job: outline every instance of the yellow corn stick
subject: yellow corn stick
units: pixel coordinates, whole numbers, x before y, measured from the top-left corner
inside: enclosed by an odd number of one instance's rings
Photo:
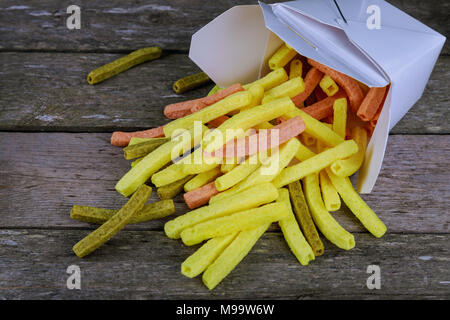
[[[131,163],[131,167],[133,167],[143,159],[145,157],[140,157],[142,158],[139,158],[135,160],[132,162]]]
[[[202,246],[195,252],[184,261],[181,266],[181,273],[187,277],[193,278],[201,273],[212,263],[216,260],[216,259],[231,242],[235,239],[239,232],[236,232],[231,234],[224,236],[211,239]]]
[[[292,138],[280,147],[279,151],[273,153],[268,159],[267,163],[262,165],[245,179],[238,184],[231,188],[214,196],[210,200],[211,203],[229,198],[237,194],[250,187],[255,186],[261,183],[271,182],[290,162],[298,151],[298,148],[300,144],[296,138]]]
[[[170,184],[171,183],[177,181],[186,177],[188,175],[183,173],[183,168],[180,162],[176,162],[165,168],[163,170],[159,171],[152,175],[151,180],[154,185],[159,188],[159,187]]]
[[[199,174],[189,181],[184,185],[184,191],[187,192],[196,189],[205,185],[210,182],[215,180],[217,177],[221,175],[221,172],[219,166],[208,171]]]
[[[125,196],[128,196],[134,192],[138,187],[146,182],[150,177],[150,176],[172,160],[172,156],[182,154],[183,150],[187,150],[193,146],[194,142],[198,140],[203,134],[203,133],[207,128],[202,125],[200,129],[195,127],[193,127],[189,130],[176,137],[170,141],[162,145],[147,155],[122,177],[116,185],[115,188],[117,191]]]
[[[262,129],[270,129],[274,127],[275,126],[270,123],[271,122],[266,121],[264,122],[263,122],[254,126],[254,128],[259,130]]]
[[[289,75],[289,79],[292,79],[296,77],[302,77],[303,67],[301,60],[297,59],[293,59],[290,64]]]
[[[280,174],[273,180],[274,185],[279,188],[313,173],[316,173],[332,164],[336,160],[345,158],[350,156],[358,151],[358,147],[354,140],[346,140],[337,146],[329,149],[318,154],[311,158],[282,170]]]
[[[221,88],[217,85],[216,85],[208,92],[207,96],[209,96],[218,92],[222,90],[222,88]]]
[[[242,87],[246,90],[247,90],[253,85],[258,84],[262,85],[265,91],[267,91],[271,89],[288,80],[288,76],[284,68],[278,68],[269,73],[265,76],[251,83],[247,84]]]
[[[339,195],[337,191],[329,179],[328,175],[324,169],[319,172],[320,187],[321,191],[323,200],[325,207],[328,211],[337,211],[341,206],[341,201]],[[321,141],[317,141],[317,151],[320,153],[327,149],[327,148]]]
[[[292,98],[296,96],[305,90],[305,85],[303,79],[300,77],[296,77],[283,83],[271,89],[265,93],[262,101],[263,104],[282,97],[287,97]]]
[[[240,110],[241,112],[249,109],[256,106],[260,105],[264,95],[264,87],[260,84],[257,83],[253,85],[247,90],[251,93],[252,98],[251,103],[247,106],[243,108]]]
[[[283,219],[278,222],[283,234],[286,241],[291,250],[298,260],[302,265],[308,265],[309,261],[314,260],[315,256],[310,245],[308,243],[302,233],[297,222],[292,209],[289,196],[289,191],[283,188],[279,190],[279,196],[276,202],[282,202],[286,204],[287,218]]]
[[[291,60],[297,55],[297,52],[291,47],[285,44],[283,44],[268,60],[269,68],[273,70],[275,69],[284,67]]]
[[[205,152],[213,152],[224,145],[228,141],[223,141],[235,138],[231,135],[225,136],[227,134],[227,130],[231,129],[235,129],[237,134],[265,121],[267,121],[278,117],[284,114],[290,110],[296,108],[291,99],[287,97],[284,97],[252,108],[239,113],[227,120],[212,132],[204,138],[204,142],[203,144]],[[241,129],[243,130],[236,130]]]
[[[338,135],[345,139],[346,133],[347,111],[347,99],[345,98],[341,98],[334,101],[333,110],[334,108],[333,124],[332,128]]]
[[[353,235],[348,232],[343,228],[339,224],[329,213],[325,208],[320,193],[318,173],[314,173],[307,176],[303,179],[305,194],[311,214],[315,223],[325,237],[331,242],[340,248],[347,250],[352,249],[355,245],[355,241]]]
[[[258,240],[268,228],[271,224],[267,224],[250,230],[241,232],[238,235],[214,262],[207,268],[202,277],[203,283],[211,290],[217,286],[243,259],[248,253]]]
[[[338,92],[339,91],[339,87],[331,77],[325,74],[319,83],[320,88],[328,95],[326,96],[332,96]]]
[[[326,171],[322,169],[319,174],[320,187],[325,207],[328,211],[338,211],[341,206],[341,201],[339,195],[337,191],[331,182]]]
[[[215,203],[196,209],[167,222],[164,227],[166,235],[170,238],[179,238],[182,231],[187,228],[201,222],[220,217],[236,212],[256,207],[274,201],[278,196],[278,191],[271,183],[263,183],[238,194],[231,199],[227,199],[224,201],[218,201]]]
[[[332,172],[340,177],[346,177],[351,175],[357,171],[362,165],[364,160],[365,152],[367,144],[367,131],[360,127],[354,127],[352,130],[352,137],[356,142],[359,148],[357,153],[347,159],[343,159],[335,161],[330,167]]]
[[[265,225],[269,223],[275,222],[288,217],[288,213],[286,209],[286,203],[282,202],[278,202],[276,203],[268,204],[260,207],[238,212],[230,215],[206,221],[186,229],[181,232],[181,238],[184,244],[189,246],[197,244],[207,239],[223,236],[234,232],[252,229],[261,225]]]
[[[339,195],[337,191],[331,182],[324,168],[319,173],[320,187],[324,204],[326,209],[331,212],[336,211],[341,207],[341,201]],[[317,141],[317,151],[320,153],[327,149],[327,148],[321,141]]]
[[[305,132],[304,131],[301,135],[300,133],[300,138],[305,146],[311,146],[316,144],[317,140],[316,138]]]
[[[203,149],[201,146],[191,153],[191,155],[181,160],[182,168],[184,174],[199,174],[213,169],[220,166],[222,160],[221,158],[209,157],[203,153]]]
[[[387,229],[385,225],[377,216],[373,211],[362,199],[354,189],[349,178],[347,177],[344,178],[336,176],[329,168],[327,170],[328,176],[342,198],[344,202],[347,206],[353,213],[361,222],[368,231],[376,237],[380,237],[384,235]]]
[[[316,142],[316,148],[319,153],[329,148],[321,141],[319,140],[314,141]],[[331,129],[333,130],[333,126],[332,124],[324,123],[324,125],[325,125]]]
[[[304,132],[323,142],[328,146],[335,146],[343,142],[345,140],[323,123],[312,117],[303,111],[297,108],[291,108],[284,116],[288,118],[292,118],[296,116],[300,116],[305,123],[306,127]]]
[[[177,129],[182,129],[192,127],[196,121],[200,121],[203,124],[215,119],[223,115],[225,115],[234,110],[242,108],[249,104],[251,101],[251,94],[247,91],[240,91],[229,96],[215,103],[196,112],[181,118],[172,121],[163,126],[164,133],[166,137],[170,137]]]
[[[226,173],[227,173],[237,166],[238,165],[238,161],[237,158],[233,158],[233,160],[230,160],[226,159],[224,163],[222,163],[220,167],[220,171],[225,174]]]
[[[253,155],[248,158],[242,163],[233,168],[232,170],[219,177],[215,181],[215,186],[218,191],[223,191],[230,188],[249,176],[249,175],[260,167],[261,163],[259,160],[263,153],[258,153]]]

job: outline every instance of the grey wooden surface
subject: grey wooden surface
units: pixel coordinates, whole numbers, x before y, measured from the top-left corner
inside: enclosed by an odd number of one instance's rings
[[[132,130],[157,126],[165,122],[162,111],[165,104],[204,95],[211,85],[182,95],[175,95],[170,87],[174,80],[199,69],[186,57],[192,33],[225,10],[237,4],[255,3],[251,1],[123,1],[79,1],[82,11],[82,30],[70,31],[65,28],[65,8],[74,2],[50,0],[22,2],[5,0],[0,3],[0,183],[0,299],[124,299],[224,298],[353,299],[449,298],[449,216],[450,198],[449,185],[449,89],[450,60],[447,42],[421,99],[392,131],[381,173],[373,192],[363,197],[388,226],[387,236],[377,239],[368,234],[345,207],[333,215],[344,227],[355,235],[356,247],[349,252],[340,250],[325,240],[325,254],[305,267],[299,265],[285,243],[278,227],[273,226],[232,273],[210,293],[198,278],[189,280],[180,274],[180,263],[198,247],[186,247],[179,241],[168,239],[162,231],[163,223],[171,218],[129,226],[91,256],[81,260],[73,254],[70,247],[96,226],[71,220],[68,212],[73,204],[119,208],[126,200],[113,190],[115,183],[129,167],[129,162],[124,160],[120,149],[109,145],[110,132],[117,129]],[[90,70],[136,48],[158,44],[165,50],[162,58],[137,67],[95,86],[88,85],[85,79]],[[393,4],[445,35],[449,33],[448,17],[449,3],[444,1],[394,0]],[[66,289],[66,267],[78,264],[82,271],[82,289],[77,291]],[[382,289],[368,290],[366,267],[371,264],[381,265]],[[180,196],[176,197],[176,216],[188,211]]]

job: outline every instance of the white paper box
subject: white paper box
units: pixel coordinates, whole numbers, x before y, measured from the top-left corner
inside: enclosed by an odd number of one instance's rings
[[[332,0],[299,0],[269,5],[260,2],[259,5],[236,6],[228,10],[206,25],[192,36],[189,56],[211,79],[221,87],[225,87],[237,82],[244,84],[255,80],[268,72],[267,60],[284,41],[301,54],[333,68],[354,78],[371,87],[380,87],[392,83],[383,108],[368,147],[364,164],[360,171],[357,186],[358,191],[362,193],[370,193],[377,179],[383,160],[389,132],[421,96],[446,38],[383,0],[337,0],[346,22],[342,19],[337,8]],[[367,8],[374,5],[379,8],[380,18],[380,28],[369,28],[367,21],[374,13]]]

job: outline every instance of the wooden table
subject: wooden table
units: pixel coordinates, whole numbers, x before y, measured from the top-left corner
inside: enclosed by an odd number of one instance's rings
[[[69,219],[70,207],[75,204],[119,208],[126,200],[114,190],[115,183],[129,168],[129,162],[124,160],[121,149],[110,145],[109,141],[112,130],[135,130],[157,126],[167,122],[162,113],[163,107],[170,103],[205,95],[211,86],[181,95],[174,94],[171,87],[174,80],[199,70],[187,57],[191,34],[222,12],[235,5],[254,1],[175,0],[170,2],[137,0],[133,1],[114,0],[68,1],[51,0],[23,2],[4,0],[0,3],[0,231],[0,299],[101,299],[250,298],[302,299],[319,298],[397,299],[402,298],[450,298],[449,256],[450,160],[449,134],[450,130],[449,97],[450,53],[448,41],[439,59],[423,96],[391,132],[383,167],[373,192],[363,197],[388,227],[388,233],[379,240],[369,235],[346,208],[333,215],[356,238],[356,247],[348,252],[340,250],[325,240],[325,254],[306,267],[300,266],[289,250],[278,227],[272,227],[258,242],[251,252],[214,291],[209,292],[199,278],[189,279],[180,274],[180,263],[198,247],[188,247],[165,236],[162,228],[167,219],[128,226],[102,248],[85,259],[78,259],[71,250],[72,246],[96,227]],[[85,79],[89,71],[135,49],[159,44],[164,50],[162,58],[142,65],[95,86],[89,85]],[[392,0],[393,4],[445,35],[449,34],[448,14],[450,6],[446,1]],[[81,30],[66,29],[66,8],[71,4],[81,5]],[[67,267],[74,264],[81,268],[81,290],[70,290],[66,288]],[[369,290],[366,285],[368,265],[379,265],[381,269],[381,290]],[[176,215],[186,213],[187,209],[179,196],[176,200]]]

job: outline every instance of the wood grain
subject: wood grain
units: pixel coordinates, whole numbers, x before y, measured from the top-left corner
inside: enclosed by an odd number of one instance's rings
[[[180,274],[180,265],[197,247],[185,247],[180,241],[168,239],[161,231],[122,231],[104,246],[84,259],[78,259],[71,250],[74,244],[88,232],[80,230],[0,230],[0,297],[7,299],[203,299],[342,299],[397,299],[450,298],[448,280],[449,246],[448,235],[387,235],[380,239],[364,234],[355,234],[356,248],[344,252],[325,240],[325,253],[307,266],[301,266],[290,252],[280,232],[266,232],[247,256],[228,277],[211,292],[202,284],[200,277],[189,279]],[[369,275],[366,267],[373,264],[381,266],[381,290],[369,290],[365,284]],[[68,265],[78,265],[81,270],[81,290],[68,290],[66,286]]]
[[[349,251],[340,250],[324,239],[325,254],[305,267],[300,266],[289,250],[278,227],[274,224],[237,268],[212,292],[208,291],[199,278],[189,279],[180,274],[180,265],[197,247],[186,247],[179,241],[169,239],[162,233],[164,222],[188,211],[180,195],[175,200],[176,214],[161,220],[128,226],[94,254],[81,261],[70,248],[96,226],[69,219],[69,211],[73,204],[118,208],[127,201],[114,190],[114,185],[129,168],[129,161],[124,160],[121,149],[110,145],[110,132],[114,130],[136,130],[155,127],[167,122],[161,111],[168,104],[205,95],[212,85],[178,96],[170,89],[174,80],[200,70],[187,58],[191,35],[215,17],[235,5],[257,3],[249,0],[210,1],[206,0],[176,0],[169,2],[140,0],[126,1],[81,0],[76,2],[82,9],[82,30],[67,30],[66,25],[66,8],[74,2],[53,0],[31,1],[18,5],[16,0],[3,0],[0,4],[0,197],[0,299],[341,299],[450,299],[448,272],[450,242],[449,238],[450,176],[448,135],[450,131],[449,111],[450,43],[446,43],[423,96],[391,132],[383,166],[373,193],[362,196],[386,224],[389,232],[381,239],[371,237],[346,207],[332,214],[344,227],[355,235],[356,247]],[[96,86],[87,85],[86,76],[90,71],[135,49],[159,44],[164,50],[162,58],[136,67]],[[448,1],[390,0],[389,2],[446,36],[450,33]],[[367,266],[372,264],[381,266],[382,287],[379,291],[366,289]],[[82,274],[82,290],[66,289],[67,267],[73,264],[80,265]],[[158,200],[155,191],[150,201]]]
[[[236,5],[249,4],[257,4],[257,1],[245,0],[211,1],[205,0],[174,0],[169,2],[138,0],[132,1],[114,0],[106,1],[96,0],[83,0],[75,2],[81,7],[81,30],[70,30],[65,26],[68,15],[65,10],[74,2],[68,1],[51,0],[28,2],[19,6],[15,0],[3,0],[0,5],[0,50],[6,51],[46,50],[78,52],[82,51],[109,52],[125,51],[147,46],[158,45],[165,49],[181,50],[188,51],[192,34],[226,10]],[[432,28],[445,35],[450,33],[447,14],[450,9],[447,1],[391,0],[389,2]],[[444,48],[444,53],[450,53],[448,41]],[[271,0],[265,3],[283,2]]]
[[[188,74],[200,71],[185,54],[171,54],[136,67],[95,86],[89,85],[86,80],[87,74],[92,70],[121,56],[116,54],[104,54],[68,53],[64,54],[44,53],[0,53],[0,130],[26,131],[104,132],[118,130],[137,130],[159,126],[169,121],[164,116],[162,111],[165,105],[176,102],[204,96],[213,85],[208,85],[202,88],[180,95],[175,94],[171,87],[174,81]],[[450,122],[442,120],[450,118],[448,93],[450,89],[448,79],[450,75],[450,56],[441,56],[422,97],[391,132],[395,134],[450,134]]]
[[[93,228],[85,223],[71,220],[68,215],[73,204],[97,206],[108,208],[120,208],[127,200],[113,189],[115,184],[129,168],[129,161],[124,160],[121,149],[109,145],[110,134],[27,133],[0,133],[0,145],[4,146],[0,158],[0,208],[6,208],[0,216],[0,226],[10,228],[18,227]],[[362,196],[386,224],[391,233],[403,232],[440,233],[449,231],[449,217],[445,214],[450,206],[450,196],[448,188],[450,177],[448,162],[450,151],[447,136],[394,135],[390,137],[384,164],[373,193]],[[351,232],[365,231],[360,224],[346,208],[334,214],[340,223]],[[169,217],[163,220],[128,226],[131,230],[160,230]],[[188,211],[180,195],[176,200],[177,215]],[[155,191],[151,199],[156,200],[157,196]]]

